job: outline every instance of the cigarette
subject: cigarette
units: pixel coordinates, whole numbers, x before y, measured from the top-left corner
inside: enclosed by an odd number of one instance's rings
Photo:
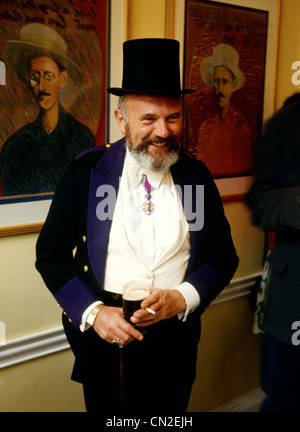
[[[153,315],[157,314],[156,313],[153,309],[149,308],[144,309],[151,314]]]

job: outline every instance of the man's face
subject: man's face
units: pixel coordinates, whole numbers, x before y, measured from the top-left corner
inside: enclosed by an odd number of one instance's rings
[[[66,84],[67,75],[66,71],[60,72],[58,65],[55,61],[48,57],[43,56],[41,57],[35,57],[30,59],[29,82],[35,99],[41,110],[50,110],[53,106],[58,104],[59,91]]]
[[[176,97],[141,95],[127,95],[125,103],[128,119],[127,124],[118,109],[116,115],[121,131],[126,137],[128,147],[132,154],[144,168],[149,168],[158,171],[163,171],[167,169],[177,161],[181,143],[182,123],[182,106],[180,97]]]
[[[230,99],[232,94],[235,89],[235,79],[232,73],[227,67],[223,66],[216,66],[214,73],[214,91],[216,98],[217,103],[220,108],[227,108],[230,104]]]

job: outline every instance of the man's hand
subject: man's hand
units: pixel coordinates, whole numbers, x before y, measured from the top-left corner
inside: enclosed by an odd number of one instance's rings
[[[100,337],[106,341],[110,343],[116,342],[120,345],[126,345],[135,340],[143,340],[143,335],[124,319],[123,314],[122,308],[105,306],[98,312],[93,327]]]
[[[158,289],[153,289],[150,294],[141,304],[141,309],[135,312],[131,318],[131,321],[135,324],[141,327],[144,327],[172,317],[185,310],[187,305],[185,300],[182,294],[178,290]],[[145,309],[150,308],[150,313]],[[156,313],[154,314],[151,313],[151,310]]]

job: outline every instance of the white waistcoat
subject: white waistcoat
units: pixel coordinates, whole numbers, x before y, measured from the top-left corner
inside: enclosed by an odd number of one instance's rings
[[[190,254],[190,246],[188,224],[184,215],[181,202],[176,191],[170,171],[163,173],[147,172],[148,178],[154,189],[151,194],[151,201],[155,206],[154,212],[150,215],[146,215],[142,209],[142,205],[146,200],[146,193],[142,181],[143,174],[128,151],[126,156],[114,213],[109,240],[104,283],[104,289],[113,292],[122,293],[123,285],[132,280],[145,280],[154,288],[172,289],[179,285],[183,280],[187,267]]]

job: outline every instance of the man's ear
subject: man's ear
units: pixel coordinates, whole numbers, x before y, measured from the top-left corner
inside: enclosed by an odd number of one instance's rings
[[[59,78],[60,76],[60,81],[59,86],[61,90],[65,85],[67,81],[67,75],[68,75],[66,70],[65,70],[61,72]]]
[[[122,115],[119,109],[117,107],[114,112],[115,113],[115,117],[122,135],[125,135],[126,133],[126,124],[125,120]]]

